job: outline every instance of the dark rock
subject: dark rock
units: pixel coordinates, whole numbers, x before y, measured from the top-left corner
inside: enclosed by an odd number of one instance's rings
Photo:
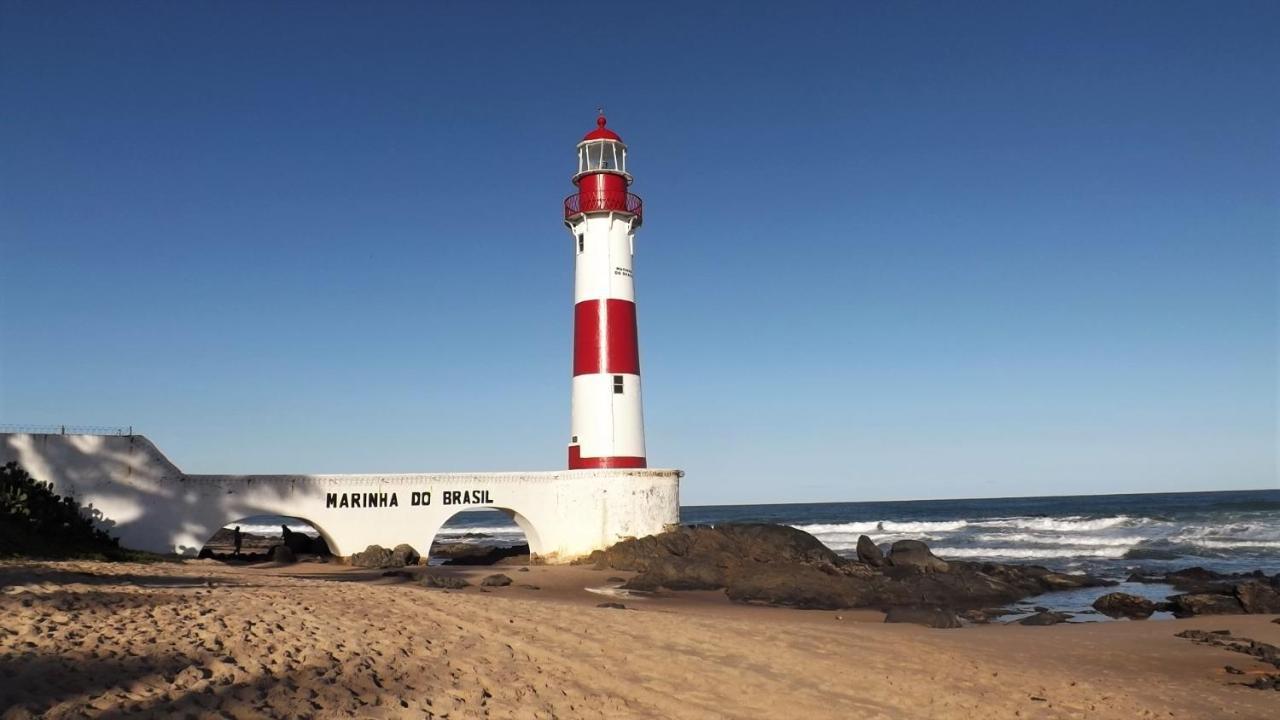
[[[353,554],[350,558],[350,564],[356,567],[371,568],[382,568],[391,567],[391,563],[392,551],[377,545],[370,545],[364,551]]]
[[[441,564],[448,565],[489,566],[511,559],[527,562],[530,550],[527,544],[494,547],[467,543],[452,543],[444,544],[438,543],[432,546],[430,555],[435,558],[448,558]]]
[[[885,555],[869,536],[865,535],[861,535],[858,539],[856,548],[856,552],[858,560],[872,567],[881,567],[885,565]]]
[[[481,585],[485,587],[505,587],[511,585],[513,581],[509,576],[500,573],[487,576],[481,581]]]
[[[646,571],[625,582],[623,588],[635,590],[652,591],[662,587],[674,590],[711,590],[723,588],[728,584],[728,568],[718,562],[705,562],[685,557],[654,558],[649,561]]]
[[[1234,594],[1242,607],[1245,613],[1258,614],[1271,614],[1280,613],[1280,592],[1268,584],[1256,581],[1237,584],[1234,589]]]
[[[1032,626],[1044,626],[1057,624],[1069,620],[1072,616],[1067,613],[1047,611],[1040,612],[1018,620],[1018,624]]]
[[[615,602],[604,602],[596,605],[597,608],[618,609],[626,609],[626,606],[624,604]]]
[[[1091,606],[1108,616],[1114,618],[1147,619],[1158,608],[1155,602],[1131,594],[1115,592],[1104,595],[1097,599]]]
[[[391,552],[390,562],[392,567],[403,567],[417,564],[420,558],[419,553],[411,546],[407,544],[398,544]]]
[[[1033,610],[1038,613],[1044,613],[1050,611],[1048,607],[1040,606],[1033,606]]]
[[[985,624],[989,623],[994,619],[1004,615],[1013,614],[1012,610],[1005,608],[975,608],[962,611],[959,617],[972,623],[981,624]]]
[[[1182,618],[1200,615],[1243,614],[1244,610],[1239,600],[1235,596],[1215,593],[1188,593],[1171,596],[1169,600],[1170,609],[1176,617]]]
[[[887,559],[888,564],[897,567],[909,567],[917,569],[923,572],[947,572],[949,568],[948,563],[934,556],[925,543],[915,540],[899,540],[893,544]]]
[[[735,602],[790,607],[804,609],[824,609],[831,610],[870,605],[870,588],[853,582],[847,577],[830,575],[810,566],[761,564],[735,576],[726,589],[727,596]],[[634,585],[634,580],[623,587]]]
[[[518,586],[523,589],[534,590],[541,590],[540,586],[529,584],[522,584]]]
[[[516,571],[521,572],[529,572],[529,568],[527,567],[521,567]]]
[[[212,559],[214,556],[214,554],[210,547],[202,547],[197,556],[197,559]]]
[[[288,547],[284,545],[276,545],[271,548],[269,552],[269,557],[272,562],[281,563],[294,563],[297,559],[293,551]]]
[[[733,601],[818,609],[917,607],[944,607],[958,610],[998,606],[1054,590],[1113,584],[1083,575],[1064,575],[1039,566],[941,561],[922,543],[895,544],[887,565],[879,568],[839,556],[808,534],[787,526],[726,524],[715,527],[681,527],[659,535],[627,540],[590,556],[597,569],[611,568],[637,572],[622,587],[633,590],[724,590]]]
[[[1244,671],[1229,665],[1224,666],[1224,671],[1229,674],[1238,675],[1244,674]]]
[[[953,611],[936,609],[901,607],[893,607],[886,614],[884,623],[907,623],[921,625],[933,628],[948,629],[961,627],[960,619]]]
[[[471,585],[466,579],[454,576],[429,574],[423,580],[423,585],[429,588],[450,589],[462,589]]]
[[[612,577],[606,578],[606,582],[615,583],[621,583],[626,582],[625,578],[614,576],[610,576]]]

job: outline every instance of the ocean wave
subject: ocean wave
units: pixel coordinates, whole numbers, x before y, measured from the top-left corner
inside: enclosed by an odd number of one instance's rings
[[[480,534],[524,534],[517,525],[508,525],[506,526],[487,526],[467,527],[463,526],[445,527],[440,529],[437,534],[440,535],[463,535],[471,533]]]
[[[1216,549],[1255,548],[1273,548],[1280,549],[1280,541],[1266,540],[1220,540],[1201,539],[1197,540],[1188,541],[1190,545]]]
[[[1040,517],[1016,517],[990,520],[972,521],[973,525],[979,527],[1003,527],[1043,531],[1068,532],[1090,532],[1108,529],[1128,524],[1143,524],[1148,520],[1144,518],[1136,519],[1126,515],[1090,519],[1082,516],[1074,516],[1058,518]]]
[[[915,533],[952,532],[966,528],[969,524],[965,519],[954,521],[923,521],[915,522],[881,521],[858,522],[831,524],[808,524],[794,525],[795,528],[815,535],[836,534]]]
[[[1021,543],[1035,545],[1066,546],[1103,546],[1130,547],[1151,539],[1143,536],[1098,536],[1076,535],[1039,535],[1028,533],[986,533],[973,536],[973,541],[979,542]]]
[[[1129,549],[1125,547],[1101,547],[1069,549],[1065,548],[1011,548],[967,547],[961,548],[936,547],[931,549],[935,555],[944,558],[1011,558],[1024,559],[1090,557],[1099,558],[1120,558],[1125,556]]]

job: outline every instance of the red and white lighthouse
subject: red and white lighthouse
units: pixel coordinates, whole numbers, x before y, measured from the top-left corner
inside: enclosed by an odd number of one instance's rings
[[[578,145],[578,170],[571,180],[579,189],[564,200],[565,223],[571,233],[575,255],[575,306],[571,436],[568,452],[568,469],[646,468],[633,270],[634,238],[643,218],[642,200],[627,190],[633,179],[627,171],[627,148],[618,135],[607,128],[604,115],[597,118],[597,128],[587,134]]]

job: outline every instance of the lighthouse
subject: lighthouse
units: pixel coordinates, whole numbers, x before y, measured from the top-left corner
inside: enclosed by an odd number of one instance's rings
[[[619,135],[607,128],[603,113],[597,119],[597,126],[578,143],[577,172],[571,177],[578,190],[564,199],[565,224],[571,235],[575,260],[573,379],[571,409],[571,435],[568,450],[568,469],[646,468],[633,267],[635,235],[643,220],[643,201],[628,190],[633,178],[627,171],[627,148]]]

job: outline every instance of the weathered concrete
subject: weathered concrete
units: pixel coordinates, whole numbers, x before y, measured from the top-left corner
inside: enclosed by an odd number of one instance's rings
[[[303,519],[317,528],[335,554],[348,556],[373,543],[388,547],[407,542],[425,556],[439,528],[459,511],[489,508],[505,512],[526,534],[532,554],[543,562],[567,562],[627,538],[658,533],[679,520],[679,470],[657,469],[490,473],[321,475],[192,475],[184,473],[144,436],[18,434],[0,434],[0,464],[16,461],[37,479],[52,482],[57,493],[72,496],[92,511],[126,548],[194,555],[220,527],[253,515],[281,515]]]

